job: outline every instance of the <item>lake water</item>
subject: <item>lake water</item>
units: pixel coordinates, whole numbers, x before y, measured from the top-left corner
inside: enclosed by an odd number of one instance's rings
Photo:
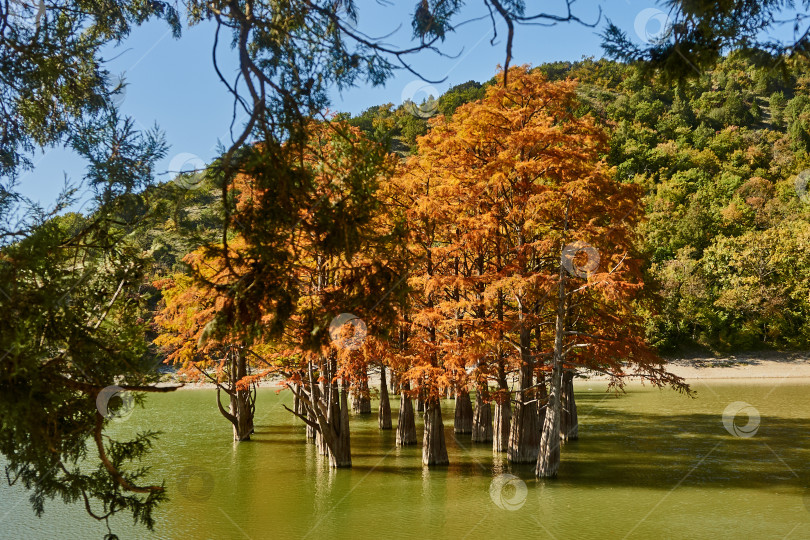
[[[187,539],[340,538],[662,538],[810,538],[810,383],[696,383],[697,399],[631,384],[626,395],[605,394],[604,383],[583,381],[576,384],[581,438],[564,446],[559,480],[535,480],[532,465],[512,466],[488,444],[472,444],[468,435],[453,436],[453,401],[445,401],[445,424],[450,467],[429,470],[421,466],[421,447],[395,448],[393,431],[378,431],[376,415],[351,417],[353,469],[334,471],[305,439],[303,425],[279,405],[291,402],[290,395],[266,388],[259,391],[255,436],[250,443],[233,444],[229,424],[218,414],[213,390],[192,390],[148,397],[147,404],[113,426],[121,435],[137,429],[159,429],[164,432],[149,460],[156,480],[164,477],[171,499],[158,513],[154,534],[120,517],[111,523],[121,538]],[[107,528],[85,515],[83,508],[50,501],[42,519],[35,518],[23,489],[0,483],[0,538],[101,538]],[[723,424],[723,412],[735,401],[750,405],[760,416],[748,423],[747,408],[731,423],[734,406],[726,416],[728,427],[743,436],[732,435]],[[399,402],[391,399],[395,423]],[[421,436],[421,419],[417,414],[417,428]]]

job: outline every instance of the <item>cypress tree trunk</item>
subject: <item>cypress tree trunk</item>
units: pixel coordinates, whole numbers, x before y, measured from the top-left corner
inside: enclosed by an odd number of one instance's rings
[[[396,446],[402,446],[417,444],[414,409],[410,398],[406,396],[406,391],[400,393],[400,407],[398,419],[398,423],[396,433]],[[408,390],[408,383],[406,382],[403,390]]]
[[[511,396],[506,377],[506,366],[503,352],[499,344],[497,357],[498,367],[498,390],[495,395],[494,431],[493,436],[493,452],[505,452],[508,447],[509,436],[511,429]],[[504,322],[504,292],[498,289],[496,309],[496,316],[502,327]],[[499,224],[495,247],[496,255],[496,268],[499,272],[503,267],[501,257],[500,228]],[[502,328],[499,332],[499,343],[504,343],[504,334]]]
[[[248,402],[249,406],[249,418],[248,425],[249,433],[252,434],[255,432],[254,420],[255,418],[255,408],[257,392],[257,387],[255,384],[251,384],[251,388],[249,394]]]
[[[244,391],[237,391],[237,396],[231,396],[229,408],[230,413],[237,419],[233,426],[233,436],[235,441],[249,441],[251,431],[250,426],[249,413],[247,412],[248,406],[245,396],[243,395],[248,393]]]
[[[312,363],[310,362],[308,366],[308,371],[310,394],[312,402],[316,404],[320,402],[320,387],[315,380],[314,376]],[[316,429],[311,425],[307,423],[306,434],[307,438],[312,439],[315,443],[316,435]],[[317,424],[317,418],[309,409],[307,412],[307,418],[312,422]]]
[[[242,349],[237,347],[235,351],[231,351],[232,356],[232,360],[235,364],[233,367],[231,380],[233,389],[230,396],[229,410],[233,427],[233,437],[235,441],[249,441],[253,428],[253,411],[251,390],[236,390],[236,382],[247,376],[247,361]]]
[[[473,417],[473,412],[469,394],[469,392],[465,390],[459,390],[457,394],[454,419],[454,433],[472,433]]]
[[[538,413],[538,425],[542,433],[546,412],[546,407],[548,400],[548,394],[545,382],[545,375],[541,372],[538,376],[538,395],[537,399]]]
[[[543,401],[548,400],[548,391],[546,383],[545,374],[540,373],[538,377],[538,398]]]
[[[540,451],[537,458],[536,473],[537,477],[557,477],[560,461],[560,418],[562,410],[561,404],[562,374],[563,366],[565,321],[567,310],[567,298],[565,289],[566,277],[564,265],[560,264],[560,275],[559,280],[554,345],[552,363],[552,374],[550,385],[549,397],[542,434]]]
[[[302,414],[303,412],[301,402],[298,395],[296,391],[296,385],[293,384],[292,387],[293,387],[294,399],[294,412],[297,414]]]
[[[348,405],[348,396],[345,385],[341,385],[339,403],[339,418],[337,422],[333,424],[333,428],[338,428],[334,434],[334,442],[329,452],[330,466],[333,468],[348,468],[352,466],[351,458],[350,435]]]
[[[529,349],[530,343],[530,330],[525,324],[520,333],[520,339],[522,363],[519,373],[519,389],[512,418],[507,456],[510,462],[517,463],[530,463],[536,461],[539,449],[540,439],[540,426],[538,421],[537,406],[533,400],[534,394],[531,390],[533,375],[533,363]]]
[[[400,385],[399,375],[392,370],[391,375],[391,393],[394,395],[399,395],[401,390]]]
[[[476,401],[475,410],[473,415],[472,432],[472,442],[489,442],[493,440],[493,425],[492,412],[490,404],[484,400],[482,389],[480,386],[476,393]]]
[[[432,466],[445,465],[449,464],[444,433],[440,401],[436,396],[429,399],[425,405],[424,437],[423,440],[423,465]]]
[[[384,365],[381,365],[380,396],[380,402],[378,414],[379,428],[382,429],[392,429],[391,411],[386,379],[386,369]]]
[[[342,468],[351,467],[350,437],[348,407],[348,398],[345,381],[338,389],[338,383],[334,376],[337,370],[336,358],[333,351],[327,360],[327,374],[329,382],[326,386],[328,408],[325,428],[329,431],[323,435],[327,448],[331,468]]]
[[[312,423],[317,448],[321,454],[328,456],[331,468],[351,467],[351,447],[349,417],[348,388],[345,378],[340,385],[334,375],[337,371],[337,356],[333,350],[326,358],[321,358],[320,365],[321,382],[316,384],[312,364],[308,365],[309,392],[304,385],[296,387],[302,407],[307,411],[299,416],[307,421],[308,426]],[[317,391],[321,397],[314,397]],[[284,405],[287,410],[295,412]]]
[[[368,379],[366,374],[360,381],[358,391],[353,396],[352,407],[355,414],[371,414],[371,399],[369,393]]]
[[[508,447],[509,436],[511,428],[511,417],[512,415],[510,394],[503,365],[500,364],[498,380],[499,389],[494,396],[495,405],[494,418],[493,447],[493,451],[498,452],[506,452]]]
[[[318,383],[320,404],[327,413],[327,424],[319,425],[319,429],[316,430],[316,434],[315,441],[321,455],[328,456],[329,452],[327,437],[331,435],[331,430],[329,426],[328,418],[330,407],[331,386],[323,381]],[[324,369],[327,378],[331,378],[328,364],[325,364]]]
[[[570,371],[565,371],[563,375],[561,398],[562,407],[560,436],[562,441],[574,440],[578,440],[578,424],[576,404],[574,396],[574,390],[573,383],[574,373]]]
[[[417,402],[417,412],[424,412],[425,410],[424,392],[422,388],[420,387],[418,391]]]

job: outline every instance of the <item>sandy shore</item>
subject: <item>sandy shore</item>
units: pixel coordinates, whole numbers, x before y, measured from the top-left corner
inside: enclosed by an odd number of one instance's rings
[[[668,362],[668,371],[687,379],[810,379],[810,353],[775,353],[747,353],[722,357],[696,357],[673,359]]]

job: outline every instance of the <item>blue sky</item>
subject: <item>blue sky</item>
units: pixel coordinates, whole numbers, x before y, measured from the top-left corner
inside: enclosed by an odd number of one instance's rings
[[[108,52],[108,69],[115,74],[123,74],[127,84],[120,106],[123,113],[135,119],[142,130],[158,124],[171,146],[167,157],[159,166],[159,171],[169,171],[170,164],[206,162],[214,157],[218,140],[228,141],[232,102],[224,87],[216,77],[211,61],[213,25],[205,24],[183,31],[182,39],[173,39],[165,24],[151,23],[135,29],[128,39]],[[356,114],[372,105],[389,102],[397,104],[410,97],[420,101],[427,93],[442,92],[454,85],[471,80],[483,81],[492,77],[505,58],[505,26],[500,23],[498,40],[492,46],[492,25],[488,19],[465,25],[449,36],[441,50],[457,58],[444,58],[426,51],[412,58],[412,65],[426,78],[445,81],[430,85],[402,69],[383,87],[372,88],[362,85],[333,96],[333,109]],[[645,33],[655,35],[665,17],[651,0],[580,1],[575,4],[575,14],[585,21],[596,22],[601,5],[603,18],[596,29],[572,23],[565,23],[550,27],[518,27],[514,47],[514,64],[536,64],[558,60],[577,60],[585,56],[603,56],[598,35],[609,18],[634,36]],[[79,158],[62,149],[45,149],[34,156],[35,169],[21,177],[20,192],[46,205],[52,203],[66,176],[76,183],[82,179],[84,164]],[[381,6],[376,0],[358,0],[360,16],[358,27],[370,35],[390,35],[389,41],[399,44],[407,42],[411,34],[409,19],[417,0],[394,0],[394,6]],[[481,0],[470,0],[461,20],[486,15],[486,10]],[[235,66],[230,51],[220,43],[221,61],[226,70]],[[541,4],[545,6],[564,5],[563,1],[541,2],[528,1],[526,5]]]

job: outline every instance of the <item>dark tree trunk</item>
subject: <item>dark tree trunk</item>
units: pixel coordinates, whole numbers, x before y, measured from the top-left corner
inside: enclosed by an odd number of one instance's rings
[[[546,379],[544,373],[540,373],[537,380],[538,387],[537,390],[538,394],[538,398],[542,401],[546,401],[548,398],[548,391],[546,383]]]
[[[309,392],[313,403],[320,403],[320,386],[316,381],[314,376],[312,363],[310,362],[308,367]],[[313,424],[317,424],[318,421],[316,416],[307,408],[307,418],[311,423],[307,423],[306,435],[308,439],[311,439],[317,443],[316,436],[316,429]],[[302,407],[304,402],[299,402]]]
[[[539,449],[540,439],[540,426],[538,421],[537,406],[534,400],[534,393],[531,389],[533,377],[533,364],[530,351],[530,328],[525,326],[521,330],[520,338],[522,363],[519,373],[519,390],[516,396],[515,409],[511,421],[511,427],[507,455],[510,462],[517,463],[531,463],[536,461]]]
[[[336,359],[333,352],[327,360],[328,368],[328,382],[326,386],[328,408],[325,428],[329,431],[323,435],[329,452],[328,453],[331,468],[340,468],[351,467],[350,434],[349,426],[348,399],[345,382],[339,389],[335,374],[337,370]]]
[[[247,376],[247,359],[241,347],[235,347],[230,351],[231,359],[230,374],[229,411],[226,415],[220,404],[220,410],[227,419],[231,421],[233,428],[233,440],[238,441],[249,441],[253,431],[254,395],[250,388],[243,390],[237,390],[237,382]],[[217,398],[219,403],[219,390]]]
[[[414,411],[411,399],[406,396],[406,392],[402,391],[400,395],[400,407],[398,419],[398,423],[396,433],[396,446],[403,446],[416,444],[417,440]],[[407,381],[403,390],[409,389]]]
[[[423,451],[423,465],[431,466],[448,465],[449,463],[444,432],[440,400],[434,397],[425,404]]]
[[[562,408],[560,425],[561,425],[560,437],[563,442],[578,439],[578,424],[576,404],[575,400],[573,383],[574,373],[570,371],[565,371],[563,375],[561,398]]]
[[[454,423],[454,433],[472,433],[473,413],[469,392],[465,390],[459,390],[457,396],[455,408]]]
[[[472,425],[472,442],[490,442],[493,438],[493,423],[491,405],[484,400],[482,389],[480,387],[476,393],[476,402]]]
[[[560,264],[554,344],[552,362],[552,374],[550,384],[548,404],[546,410],[546,415],[542,433],[540,451],[537,458],[536,473],[537,477],[557,477],[560,461],[560,418],[562,410],[561,402],[562,377],[564,354],[564,334],[567,309],[566,282],[566,269]]]
[[[257,392],[257,387],[255,384],[251,384],[251,388],[249,400],[249,418],[248,427],[250,434],[255,433],[254,418],[255,420],[255,411]]]
[[[390,380],[391,388],[391,393],[394,395],[399,395],[401,390],[400,385],[399,375],[392,370],[391,375],[391,382]]]
[[[384,365],[381,365],[380,396],[380,401],[378,413],[379,429],[392,429],[391,411],[386,378],[386,369]]]
[[[424,412],[425,410],[424,392],[422,388],[421,387],[418,391],[417,400],[417,409],[416,407],[417,412]]]
[[[340,391],[340,416],[338,424],[339,432],[335,434],[335,439],[329,454],[331,468],[347,468],[352,466],[351,454],[349,421],[348,404],[348,398],[346,389],[343,384]]]
[[[369,393],[368,379],[366,375],[360,381],[358,390],[354,393],[352,403],[353,412],[356,414],[371,414],[371,399]]]

